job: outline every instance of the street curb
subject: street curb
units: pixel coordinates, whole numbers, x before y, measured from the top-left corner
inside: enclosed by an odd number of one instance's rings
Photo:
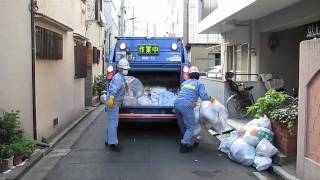
[[[272,168],[273,172],[282,178],[286,180],[298,180],[300,179],[295,176],[289,173],[281,167],[279,166],[272,166]]]
[[[94,111],[98,109],[99,105],[97,106],[92,108],[85,112],[75,121],[66,128],[60,133],[49,143],[49,147],[46,148],[34,153],[31,157],[27,160],[25,165],[16,169],[11,173],[7,174],[1,174],[0,179],[3,180],[12,180],[19,179],[24,175],[38,162],[45,156],[49,153],[50,153],[57,143],[61,140],[71,131],[84,119],[90,114]],[[104,109],[100,110],[103,111],[103,110]]]

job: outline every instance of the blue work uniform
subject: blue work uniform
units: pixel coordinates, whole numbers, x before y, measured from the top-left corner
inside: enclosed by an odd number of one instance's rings
[[[115,75],[112,79],[109,85],[108,84],[106,88],[107,96],[107,100],[109,96],[114,96],[115,98],[113,107],[109,108],[106,108],[107,115],[108,119],[108,125],[106,131],[106,143],[111,144],[118,144],[117,132],[119,117],[119,109],[123,101],[125,93],[125,87],[126,89],[124,75],[118,72]]]
[[[207,93],[204,86],[199,80],[193,79],[188,79],[188,80],[182,83],[180,92],[179,93],[174,103],[176,115],[179,126],[181,130],[184,135],[182,140],[181,141],[182,144],[187,144],[192,145],[195,141],[194,137],[193,136],[193,132],[196,128],[195,123],[195,119],[194,108],[199,96],[200,96],[201,100],[210,100],[211,98]]]

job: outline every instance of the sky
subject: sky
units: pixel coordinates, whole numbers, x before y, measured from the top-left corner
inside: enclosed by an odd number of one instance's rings
[[[148,28],[149,36],[153,36],[154,34],[153,27],[154,29],[154,24],[156,24],[156,28],[157,36],[164,36],[169,30],[169,24],[168,19],[170,15],[170,3],[169,5],[170,0],[126,0],[126,1],[129,6],[128,10],[127,18],[131,18],[133,16],[132,13],[132,7],[134,7],[134,16],[136,17],[135,22],[135,36],[146,36],[147,34],[147,22],[148,24]],[[132,26],[131,22],[127,22],[127,26],[130,26],[130,31]],[[175,1],[179,1],[181,0],[177,0]]]

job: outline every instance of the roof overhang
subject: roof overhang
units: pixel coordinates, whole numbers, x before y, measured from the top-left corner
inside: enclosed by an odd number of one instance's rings
[[[243,1],[236,1],[237,4],[230,5],[230,3],[223,4],[201,21],[199,22],[198,27],[198,33],[203,34],[212,34],[223,33],[231,30],[237,26],[245,26],[247,20],[252,20],[260,18],[294,4],[303,0],[247,0]]]
[[[87,38],[82,35],[77,33],[73,33],[74,39],[80,41],[86,41],[89,39]]]
[[[63,31],[73,31],[73,29],[66,25],[52,18],[41,13],[35,13],[34,17],[36,21],[42,22],[49,25],[54,27]]]

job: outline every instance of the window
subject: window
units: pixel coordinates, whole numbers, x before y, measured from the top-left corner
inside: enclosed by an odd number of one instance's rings
[[[215,11],[218,7],[218,0],[200,0],[201,14],[201,20],[208,16],[211,13]]]
[[[95,20],[99,21],[99,23],[101,19],[100,15],[100,11],[102,11],[102,0],[95,0]]]
[[[239,75],[235,75],[235,80],[247,81],[250,78],[248,74],[250,71],[249,59],[248,54],[248,44],[246,43],[242,44],[233,46],[228,46],[227,49],[227,70],[235,72],[235,73]]]
[[[48,60],[62,60],[63,58],[63,37],[62,35],[44,28],[37,26],[36,27],[36,55],[37,59]]]
[[[97,47],[93,47],[93,63],[99,64],[100,56],[100,51],[101,50],[97,49]]]
[[[87,75],[87,47],[83,45],[83,44],[79,42],[75,42],[74,52],[75,60],[75,78],[85,78]]]

